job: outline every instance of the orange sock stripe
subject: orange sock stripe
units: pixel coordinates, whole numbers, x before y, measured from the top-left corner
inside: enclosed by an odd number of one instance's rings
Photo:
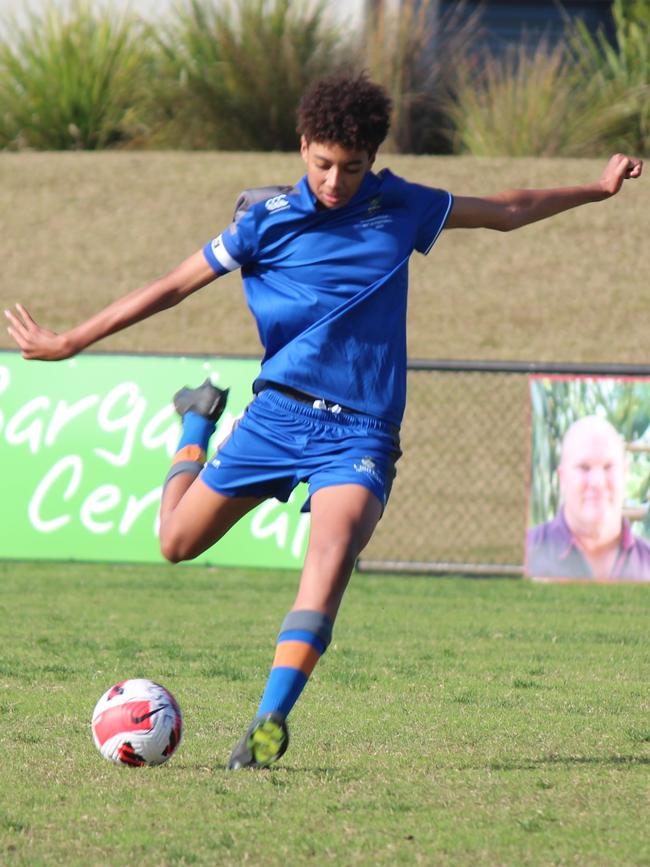
[[[195,461],[200,463],[204,463],[206,459],[206,451],[197,445],[190,444],[182,447],[174,456],[172,463],[177,463],[181,461]]]
[[[296,640],[282,641],[277,645],[272,668],[284,667],[293,668],[301,671],[309,677],[320,657],[319,650],[304,642]]]

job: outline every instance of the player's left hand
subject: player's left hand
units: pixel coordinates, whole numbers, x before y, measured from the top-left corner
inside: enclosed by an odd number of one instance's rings
[[[14,311],[5,309],[5,315],[9,324],[7,330],[20,349],[24,359],[53,361],[69,357],[72,353],[68,349],[66,340],[63,336],[39,326],[24,307],[17,303]]]
[[[611,157],[600,179],[600,184],[603,190],[608,196],[615,195],[620,189],[624,180],[636,178],[641,175],[643,164],[643,160],[618,153]]]

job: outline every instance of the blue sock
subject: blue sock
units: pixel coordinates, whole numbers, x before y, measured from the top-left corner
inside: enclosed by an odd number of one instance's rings
[[[192,411],[189,411],[183,415],[182,434],[177,449],[178,452],[187,445],[194,445],[198,446],[205,452],[207,452],[209,441],[216,428],[216,422],[210,420]]]
[[[205,463],[209,440],[216,427],[216,423],[192,411],[189,411],[183,415],[183,425],[182,432],[172,464],[165,480],[164,487],[177,475],[184,474],[196,476],[200,473]]]
[[[289,612],[281,627],[272,668],[257,713],[258,717],[269,712],[276,712],[286,717],[298,699],[318,660],[325,651],[331,640],[332,622],[326,615],[315,611],[301,610]]]

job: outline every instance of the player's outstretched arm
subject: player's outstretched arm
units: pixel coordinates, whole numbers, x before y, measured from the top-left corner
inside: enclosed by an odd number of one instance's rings
[[[14,310],[4,310],[8,322],[8,331],[26,359],[51,361],[64,359],[72,356],[105,337],[177,304],[192,293],[216,278],[216,274],[206,260],[202,251],[198,251],[166,275],[123,296],[89,319],[65,332],[56,333],[39,325],[21,304],[17,304]]]
[[[640,177],[642,170],[643,161],[621,154],[616,154],[610,158],[599,180],[595,183],[581,186],[534,190],[508,190],[489,197],[455,197],[453,206],[445,228],[487,228],[503,231],[509,231],[585,204],[604,200],[616,194],[625,180]]]

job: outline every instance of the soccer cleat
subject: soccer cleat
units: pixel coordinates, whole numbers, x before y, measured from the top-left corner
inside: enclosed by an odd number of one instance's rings
[[[203,384],[196,388],[183,387],[174,396],[173,400],[176,411],[182,416],[191,411],[215,423],[221,416],[226,406],[229,389],[221,389],[213,384],[208,377]]]
[[[286,751],[289,741],[289,733],[285,719],[279,713],[269,712],[255,719],[247,732],[234,749],[229,760],[228,769],[233,770],[244,768],[266,768],[279,759]]]

